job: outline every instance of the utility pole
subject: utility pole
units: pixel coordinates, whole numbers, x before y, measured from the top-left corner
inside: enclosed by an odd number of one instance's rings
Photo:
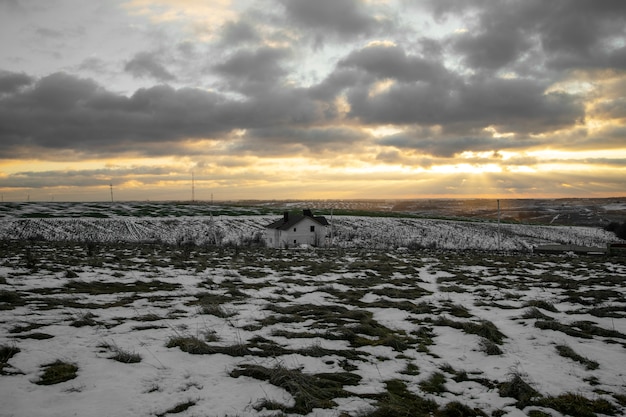
[[[334,206],[331,206],[331,220],[330,224],[331,230],[330,236],[331,234],[330,244],[331,248],[333,246],[334,236],[334,227],[333,214]]]
[[[498,251],[502,250],[501,249],[501,243],[500,224],[500,220],[501,216],[500,211],[500,201],[501,200],[497,199],[497,209],[498,213],[497,222],[497,233],[498,237],[497,241],[498,245]]]
[[[110,190],[111,202],[115,201],[114,200],[113,195],[113,186],[111,182],[110,184]]]
[[[192,171],[192,197],[191,201],[194,202],[195,200],[195,184],[194,171]]]

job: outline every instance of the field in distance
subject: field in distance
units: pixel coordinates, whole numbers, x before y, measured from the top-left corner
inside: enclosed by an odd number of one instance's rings
[[[99,218],[122,217],[167,217],[237,215],[277,215],[286,210],[299,210],[305,208],[311,208],[321,215],[337,215],[400,216],[412,216],[424,218],[446,218],[496,221],[498,217],[498,205],[496,200],[484,199],[427,199],[405,200],[264,200],[209,202],[200,201],[194,202],[89,202],[77,203],[55,202],[38,202],[4,203],[0,204],[0,218],[92,217]],[[612,222],[623,222],[626,218],[626,197],[599,199],[500,199],[500,217],[502,222],[602,227]]]

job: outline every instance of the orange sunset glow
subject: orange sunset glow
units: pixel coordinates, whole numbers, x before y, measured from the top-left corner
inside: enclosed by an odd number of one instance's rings
[[[112,187],[118,200],[190,200],[192,179],[197,200],[412,198],[517,198],[606,197],[624,195],[626,172],[626,2],[579,0],[532,1],[336,0],[307,0],[218,1],[122,0],[103,2],[63,0],[39,3],[15,1],[0,2],[0,192],[4,201],[107,201]]]

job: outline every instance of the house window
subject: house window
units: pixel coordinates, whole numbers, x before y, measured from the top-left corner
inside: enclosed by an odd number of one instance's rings
[[[312,225],[310,227],[310,232],[315,232],[315,227],[316,226]]]
[[[294,228],[293,231],[296,232],[296,228]]]

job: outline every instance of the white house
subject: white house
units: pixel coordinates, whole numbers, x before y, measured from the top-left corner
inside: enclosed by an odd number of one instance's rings
[[[311,210],[305,209],[302,214],[292,214],[284,211],[283,218],[270,224],[265,227],[265,240],[268,247],[280,248],[304,245],[321,246],[324,244],[329,224],[325,217],[321,216],[313,216]]]

